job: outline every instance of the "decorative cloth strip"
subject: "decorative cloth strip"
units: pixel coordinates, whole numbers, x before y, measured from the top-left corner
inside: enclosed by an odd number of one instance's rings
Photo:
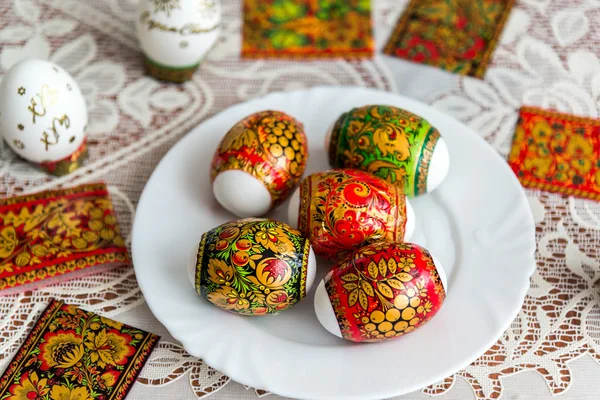
[[[586,118],[530,107],[523,107],[520,111],[520,115],[508,161],[511,167],[523,185],[528,187],[593,199],[600,199],[600,120]]]
[[[335,1],[297,0],[244,0],[244,15],[242,57],[251,58],[332,58],[336,57],[351,58],[372,58],[374,50],[371,16],[371,5],[369,0]]]
[[[68,274],[70,278],[75,276],[76,272],[95,266],[106,268],[130,264],[126,248],[113,212],[113,208],[105,183],[83,185],[68,189],[41,192],[36,194],[0,199],[0,294],[7,294],[31,289],[38,286],[54,283],[62,276]]]
[[[158,336],[61,302],[53,300],[38,320],[0,379],[0,399],[41,399],[120,400],[125,397],[158,340]]]
[[[493,52],[515,0],[412,0],[398,21],[395,28],[384,49],[384,53],[411,61],[435,66],[457,74],[483,78]]]

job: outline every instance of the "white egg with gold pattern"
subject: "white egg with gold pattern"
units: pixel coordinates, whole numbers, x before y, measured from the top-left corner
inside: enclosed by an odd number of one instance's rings
[[[21,157],[35,163],[55,162],[67,158],[77,152],[85,143],[85,131],[88,121],[86,104],[78,85],[70,74],[54,63],[44,60],[31,59],[20,62],[9,69],[0,83],[0,133],[11,148]]]
[[[146,66],[149,73],[158,79],[175,82],[183,82],[190,79],[200,62],[216,42],[219,36],[221,15],[221,5],[219,0],[139,0],[136,19],[137,36],[142,50],[146,59]]]

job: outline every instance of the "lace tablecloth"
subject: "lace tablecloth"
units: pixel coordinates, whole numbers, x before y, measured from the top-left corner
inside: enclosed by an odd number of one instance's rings
[[[147,178],[170,147],[200,121],[232,104],[273,91],[290,90],[318,85],[359,85],[398,92],[433,105],[473,127],[505,157],[508,153],[520,104],[535,105],[598,118],[600,93],[600,0],[517,0],[484,81],[456,76],[433,68],[409,63],[378,54],[374,60],[357,62],[335,61],[296,62],[240,60],[241,3],[237,0],[224,0],[223,30],[220,40],[191,81],[181,86],[163,84],[144,76],[134,30],[134,0],[4,0],[0,2],[0,66],[2,72],[24,57],[47,58],[65,67],[79,82],[90,109],[90,159],[84,168],[69,176],[54,180],[38,172],[12,154],[6,146],[0,148],[0,195],[7,196],[101,179],[108,182],[123,230],[129,234],[136,204]],[[563,393],[563,398],[598,399],[600,391],[600,257],[600,203],[530,190],[526,191],[537,223],[537,267],[523,308],[509,330],[484,356],[464,370],[420,392],[401,397],[405,399],[425,398],[434,394],[443,399],[487,398],[540,399]],[[89,276],[32,292],[0,298],[0,371],[4,369],[49,299],[58,298],[164,336],[130,394],[131,399],[255,398],[270,395],[263,391],[243,387],[186,353],[152,316],[137,285],[132,267]],[[373,0],[378,49],[382,47],[407,0]]]

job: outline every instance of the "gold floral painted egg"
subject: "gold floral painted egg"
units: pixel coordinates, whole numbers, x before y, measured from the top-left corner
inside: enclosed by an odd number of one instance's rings
[[[292,306],[304,298],[314,282],[316,270],[316,260],[308,240],[302,237],[299,232],[282,223],[266,219],[242,219],[223,224],[205,233],[193,254],[188,270],[190,278],[198,294],[216,306],[226,311],[246,315],[260,315],[275,314]]]
[[[222,140],[213,158],[211,172],[214,196],[222,206],[239,217],[254,217],[263,215],[286,199],[301,178],[305,170],[308,155],[307,140],[302,123],[280,111],[264,111],[250,115],[234,125]]]
[[[288,220],[291,226],[297,227],[302,234],[310,240],[316,254],[334,261],[341,260],[350,253],[367,244],[380,241],[409,241],[415,229],[416,217],[408,199],[397,187],[374,175],[355,169],[343,169],[326,171],[312,174],[305,178],[291,198],[288,209]]]
[[[391,106],[379,105],[370,105],[351,110],[341,115],[331,128],[327,135],[326,146],[329,150],[329,162],[335,168],[355,168],[375,174],[400,188],[407,196],[412,197],[432,191],[442,183],[448,174],[449,166],[449,153],[445,142],[437,130],[426,120],[405,110]]]
[[[319,285],[315,294],[315,311],[320,322],[329,332],[339,337],[356,342],[376,342],[401,337],[419,328],[433,318],[442,306],[446,296],[447,285],[445,272],[440,262],[425,249],[415,244],[379,242],[363,247],[333,267]]]

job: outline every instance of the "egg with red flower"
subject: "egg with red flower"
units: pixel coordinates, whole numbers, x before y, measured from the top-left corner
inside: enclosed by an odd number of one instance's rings
[[[447,286],[446,276],[442,264],[425,249],[415,244],[378,242],[361,248],[334,266],[320,283],[315,294],[315,311],[322,326],[334,335],[355,342],[375,342],[397,338],[416,330],[434,317],[441,308],[446,296]]]
[[[334,261],[339,260],[360,247],[370,243],[381,241],[406,241],[410,239],[415,227],[415,217],[414,212],[406,196],[397,187],[374,175],[359,170],[347,169],[345,170],[332,170],[313,174],[304,179],[290,200],[288,215],[290,225],[297,227],[302,234],[310,240],[316,254]]]
[[[269,110],[252,114],[235,124],[227,133],[220,143],[212,161],[211,176],[214,196],[223,207],[239,217],[255,217],[263,215],[286,199],[300,180],[305,170],[308,153],[307,140],[302,123],[282,112]]]
[[[252,218],[233,221],[221,225],[207,232],[203,235],[199,244],[193,251],[188,267],[189,278],[198,294],[214,305],[228,312],[245,315],[263,315],[274,314],[289,308],[304,298],[314,282],[316,271],[316,260],[310,244],[300,233],[287,225],[273,220]]]

